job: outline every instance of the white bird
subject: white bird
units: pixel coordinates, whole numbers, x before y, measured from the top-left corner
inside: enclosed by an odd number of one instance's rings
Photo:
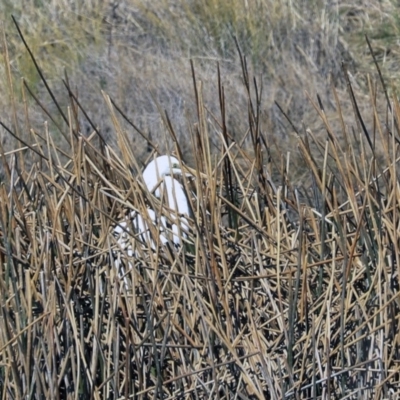
[[[188,220],[184,217],[189,215],[189,209],[187,197],[181,184],[178,180],[173,177],[176,175],[183,175],[178,158],[168,155],[164,155],[156,158],[147,165],[142,174],[143,180],[149,192],[155,195],[171,212],[167,218],[165,210],[163,215],[158,215],[155,211],[150,208],[146,209],[147,215],[142,215],[135,211],[130,214],[125,221],[121,221],[114,229],[114,233],[121,250],[126,250],[126,254],[129,258],[133,256],[133,252],[132,248],[129,244],[129,229],[132,225],[135,233],[139,238],[141,242],[155,249],[155,245],[154,238],[151,233],[158,230],[159,234],[159,244],[165,244],[169,241],[170,233],[172,234],[172,242],[176,245],[180,244],[188,229]],[[185,176],[193,176],[186,172]],[[118,261],[116,266],[119,267],[120,262]],[[151,223],[155,228],[150,227]]]
[[[172,219],[177,219],[180,213],[189,215],[189,208],[187,198],[182,186],[178,180],[174,179],[174,175],[183,175],[179,162],[174,156],[164,155],[156,158],[149,163],[143,172],[143,179],[149,191],[154,193],[157,198],[161,198],[164,190],[164,202],[167,201],[167,206],[175,212],[171,216]],[[179,244],[180,240],[174,236],[174,243]],[[183,224],[187,226],[187,220],[184,218]],[[191,174],[186,174],[186,176],[191,176]]]

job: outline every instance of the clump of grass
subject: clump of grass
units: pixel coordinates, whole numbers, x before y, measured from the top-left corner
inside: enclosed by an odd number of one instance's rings
[[[33,128],[28,117],[24,124],[32,133],[28,138],[3,123],[3,128],[22,146],[9,153],[0,148],[5,179],[0,187],[0,299],[0,391],[2,396],[50,398],[107,397],[164,398],[274,398],[387,397],[399,395],[398,336],[399,249],[397,235],[400,198],[397,188],[399,106],[397,100],[377,106],[379,87],[369,79],[373,129],[368,129],[360,111],[361,104],[350,90],[349,94],[354,113],[342,107],[333,86],[332,93],[342,130],[334,130],[321,102],[312,104],[326,131],[326,139],[322,142],[310,128],[296,133],[298,147],[313,185],[306,191],[294,179],[290,153],[273,158],[261,127],[262,91],[247,69],[245,58],[240,54],[247,105],[240,114],[247,125],[246,136],[237,141],[228,126],[230,97],[226,95],[224,75],[219,72],[215,92],[219,105],[219,115],[210,112],[204,97],[204,87],[192,69],[195,111],[188,119],[196,122],[188,125],[194,156],[195,180],[183,179],[192,212],[186,245],[148,247],[130,230],[130,242],[137,255],[130,257],[119,247],[112,230],[127,213],[150,206],[163,216],[171,212],[145,189],[137,178],[140,164],[130,146],[121,107],[105,93],[103,100],[110,116],[118,150],[109,145],[67,81],[67,108],[55,106],[65,123],[59,129],[69,147],[59,149],[46,125],[40,130]],[[186,161],[173,125],[165,114],[160,114],[176,155]],[[161,145],[136,128],[153,152],[161,151]],[[378,107],[387,107],[388,121],[379,119]],[[116,258],[125,265],[125,277],[115,269]],[[83,118],[91,129],[82,133]],[[350,128],[342,121],[352,119]]]

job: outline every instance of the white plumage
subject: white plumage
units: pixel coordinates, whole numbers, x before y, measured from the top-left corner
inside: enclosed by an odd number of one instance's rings
[[[130,236],[127,232],[132,226],[140,241],[153,249],[156,247],[152,233],[159,231],[159,243],[163,245],[170,240],[176,245],[182,244],[181,241],[185,234],[188,228],[188,221],[184,215],[189,216],[189,210],[188,201],[184,190],[181,184],[174,176],[183,174],[178,159],[172,156],[164,155],[156,158],[147,165],[142,174],[143,180],[149,192],[153,194],[162,201],[166,208],[172,210],[168,215],[164,209],[163,215],[158,215],[151,207],[146,209],[147,215],[142,215],[135,211],[128,216],[115,227],[114,232],[121,250],[125,250],[128,257],[133,257],[133,252],[132,248],[129,244]],[[118,259],[115,265],[119,268],[120,262]]]

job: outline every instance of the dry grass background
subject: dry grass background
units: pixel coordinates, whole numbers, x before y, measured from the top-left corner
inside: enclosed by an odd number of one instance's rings
[[[400,393],[399,314],[399,191],[397,170],[400,110],[396,95],[397,25],[399,10],[395,2],[361,1],[351,5],[321,2],[233,1],[230,7],[218,0],[149,2],[136,0],[73,2],[53,1],[1,2],[0,15],[14,15],[40,68],[36,67],[10,18],[5,18],[1,71],[2,181],[0,188],[0,392],[3,398],[208,398],[212,399],[317,398],[397,399]],[[152,251],[133,234],[129,238],[137,253],[124,279],[116,273],[115,258],[129,262],[112,233],[116,221],[131,210],[142,210],[149,205],[164,215],[170,212],[144,188],[137,176],[143,162],[155,151],[163,153],[167,148],[196,169],[196,179],[182,182],[189,196],[192,213],[187,240],[182,247],[159,246]],[[363,34],[367,32],[387,88],[387,98]]]
[[[101,89],[106,91],[138,127],[160,142],[164,141],[160,110],[167,111],[189,162],[193,161],[188,133],[195,108],[189,59],[193,59],[197,76],[204,84],[204,97],[211,112],[218,113],[219,103],[215,89],[217,80],[217,62],[221,68],[227,100],[227,125],[236,139],[243,137],[247,128],[247,121],[241,114],[247,103],[247,94],[241,83],[241,67],[234,40],[236,36],[247,59],[250,72],[258,78],[263,91],[261,113],[262,125],[273,152],[290,151],[300,166],[303,162],[298,155],[294,132],[274,102],[279,104],[300,130],[303,122],[319,135],[325,134],[319,119],[305,94],[307,90],[314,99],[317,93],[321,96],[327,114],[337,114],[329,83],[334,82],[341,100],[347,102],[346,87],[341,62],[346,60],[354,87],[360,97],[369,92],[364,73],[370,72],[377,77],[363,34],[368,33],[389,87],[397,85],[397,41],[399,12],[395,1],[361,1],[351,4],[313,0],[301,2],[264,0],[227,2],[216,0],[186,1],[87,1],[49,1],[3,1],[0,7],[8,43],[10,62],[17,89],[15,95],[21,102],[21,77],[44,103],[52,111],[51,101],[12,23],[11,13],[17,18],[50,85],[60,98],[61,105],[66,106],[65,88],[61,80],[66,69],[73,87],[90,116],[94,119],[109,142],[115,144],[109,114],[100,94]],[[129,139],[143,162],[148,155],[147,145],[129,128]],[[41,127],[44,118],[36,105],[30,109],[31,122]],[[2,96],[3,119],[12,120],[9,96]],[[1,93],[8,93],[6,71],[2,62]],[[366,97],[360,104],[365,117],[370,116],[371,106]],[[303,183],[311,183],[300,168],[297,178]],[[66,146],[50,123],[49,128],[61,146]],[[90,126],[82,119],[82,129],[90,132]],[[352,115],[345,114],[346,122],[351,124]]]

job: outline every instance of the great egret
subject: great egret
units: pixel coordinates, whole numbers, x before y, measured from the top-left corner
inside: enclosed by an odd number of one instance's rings
[[[188,200],[181,184],[174,176],[184,174],[180,166],[179,160],[172,156],[164,155],[156,158],[149,163],[142,173],[142,177],[145,184],[150,193],[154,194],[166,207],[161,215],[157,219],[157,213],[149,207],[146,209],[147,215],[142,215],[134,210],[125,220],[120,222],[114,229],[114,233],[117,238],[117,242],[122,250],[126,250],[126,254],[129,258],[133,256],[133,250],[129,243],[129,231],[132,226],[136,234],[143,243],[147,243],[151,248],[155,249],[154,237],[150,233],[155,231],[148,225],[153,224],[159,233],[159,244],[165,244],[169,241],[170,233],[172,234],[172,242],[176,245],[182,244],[181,239],[186,236],[186,232],[188,228],[188,220],[184,217],[189,215],[189,211]],[[193,176],[189,173],[185,173],[186,176]],[[167,209],[172,211],[167,215]],[[119,260],[116,265],[119,269]]]
[[[164,190],[164,201],[167,201],[167,206],[175,212],[171,215],[172,219],[176,219],[180,213],[189,215],[189,209],[187,197],[180,182],[173,177],[176,175],[182,175],[183,173],[180,167],[180,163],[174,156],[164,155],[156,158],[148,164],[142,174],[144,182],[151,193],[154,191],[156,197],[161,198],[163,192]],[[174,238],[174,241],[177,245],[180,241]],[[187,221],[185,218],[183,221],[187,227]],[[187,173],[186,176],[193,176]]]

